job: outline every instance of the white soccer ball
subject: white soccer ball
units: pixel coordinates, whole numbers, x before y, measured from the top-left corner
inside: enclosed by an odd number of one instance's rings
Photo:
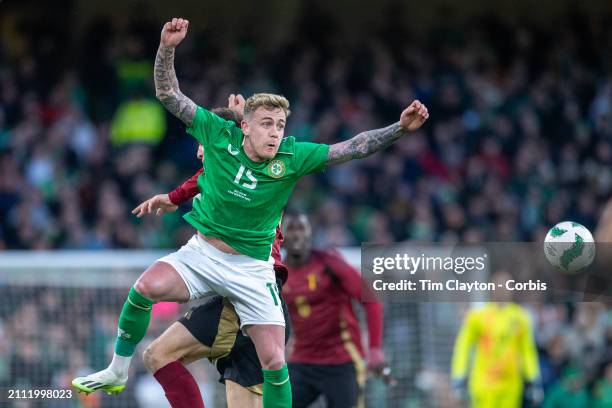
[[[569,221],[565,221],[557,224],[547,232],[544,244],[544,250],[547,260],[557,269],[566,273],[575,273],[580,271],[589,266],[593,261],[595,257],[595,245],[593,237],[590,231],[582,225],[578,223]]]

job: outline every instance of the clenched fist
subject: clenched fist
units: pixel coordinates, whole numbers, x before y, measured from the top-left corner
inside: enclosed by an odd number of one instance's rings
[[[245,104],[246,103],[245,98],[240,94],[236,94],[238,95],[231,94],[228,99],[228,108],[237,113],[241,116],[244,114],[244,110]]]
[[[399,124],[401,127],[409,131],[413,131],[418,129],[428,119],[429,115],[426,106],[419,101],[415,99],[401,114]]]
[[[180,18],[173,18],[171,22],[166,22],[164,26],[161,33],[161,45],[169,47],[174,47],[178,45],[185,37],[187,33],[189,22],[188,20]]]

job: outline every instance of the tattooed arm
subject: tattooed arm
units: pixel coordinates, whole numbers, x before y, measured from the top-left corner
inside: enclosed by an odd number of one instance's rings
[[[327,164],[330,165],[343,163],[351,160],[364,158],[372,154],[389,146],[399,138],[408,132],[399,126],[399,122],[387,127],[363,132],[348,140],[331,145],[329,151]]]
[[[175,48],[185,37],[187,32],[189,21],[179,18],[174,18],[171,22],[167,22],[162,29],[160,45],[157,52],[154,68],[154,79],[157,99],[163,104],[166,109],[182,121],[189,126],[192,122],[195,116],[197,105],[180,91],[174,67],[174,62]]]
[[[387,127],[363,132],[346,141],[331,145],[328,154],[327,165],[331,165],[343,163],[355,159],[364,158],[389,146],[404,135],[419,128],[425,121],[429,117],[427,109],[420,101],[414,101],[410,106],[403,111],[400,117],[400,121]]]

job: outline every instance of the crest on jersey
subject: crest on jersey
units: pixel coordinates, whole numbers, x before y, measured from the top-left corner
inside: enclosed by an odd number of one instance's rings
[[[267,168],[267,171],[270,176],[275,178],[279,178],[286,174],[286,167],[284,162],[280,160],[272,160],[269,164]]]

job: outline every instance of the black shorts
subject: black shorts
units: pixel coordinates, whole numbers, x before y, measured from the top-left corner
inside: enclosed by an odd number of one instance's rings
[[[244,335],[240,329],[240,322],[232,304],[229,300],[220,296],[214,296],[203,304],[191,309],[179,320],[198,341],[211,349],[211,354],[208,358],[216,367],[220,374],[220,382],[224,383],[226,379],[233,381],[246,388],[261,395],[263,379],[262,368],[257,355],[255,347],[251,339]],[[281,303],[283,308],[285,320],[285,342],[289,339],[290,331],[289,317],[287,307],[281,294]]]
[[[321,395],[325,398],[328,408],[350,408],[362,406],[363,386],[358,383],[358,377],[356,367],[352,361],[348,363],[335,365],[289,363],[289,371],[292,385],[293,403],[294,408],[307,407]]]

